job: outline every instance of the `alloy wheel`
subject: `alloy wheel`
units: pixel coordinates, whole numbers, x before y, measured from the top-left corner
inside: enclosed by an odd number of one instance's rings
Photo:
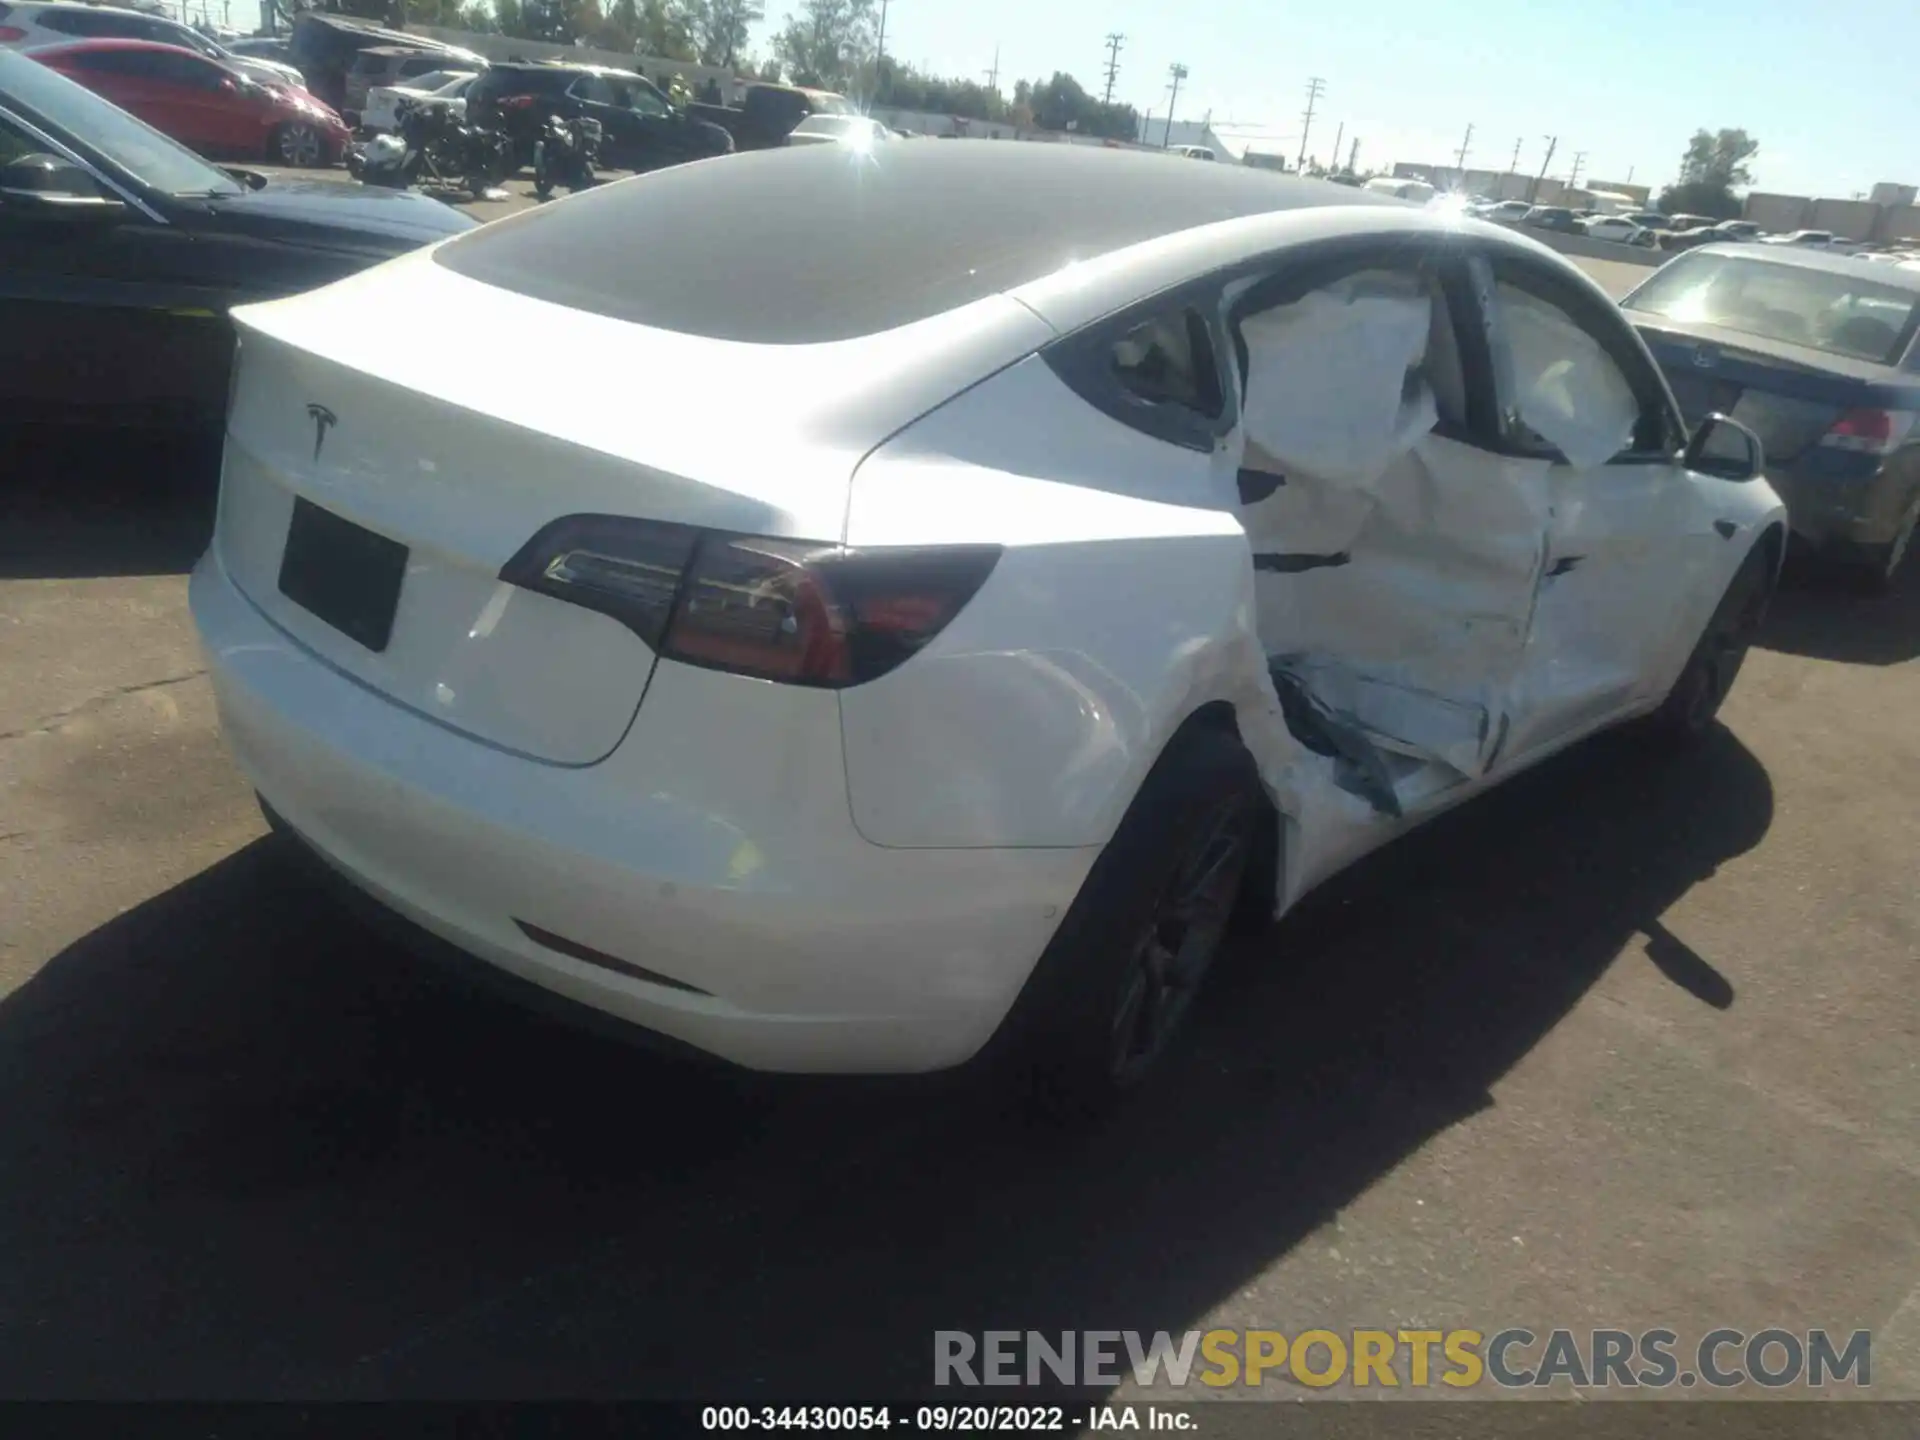
[[[320,135],[313,126],[302,123],[284,125],[279,133],[278,149],[281,158],[286,164],[302,167],[314,167],[322,163],[324,148]]]
[[[1109,1068],[1115,1082],[1123,1087],[1132,1083],[1164,1052],[1198,990],[1226,931],[1251,847],[1256,812],[1249,798],[1240,794],[1220,801],[1203,819],[1140,933],[1112,1015]]]

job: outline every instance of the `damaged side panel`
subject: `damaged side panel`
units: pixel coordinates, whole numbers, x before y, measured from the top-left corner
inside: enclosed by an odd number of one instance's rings
[[[1390,820],[1487,773],[1503,749],[1541,569],[1549,506],[1546,463],[1498,456],[1435,432],[1450,417],[1464,423],[1464,380],[1444,302],[1429,277],[1411,271],[1366,271],[1239,322],[1245,364],[1240,516],[1253,554],[1256,629],[1293,735],[1336,763],[1336,782]]]

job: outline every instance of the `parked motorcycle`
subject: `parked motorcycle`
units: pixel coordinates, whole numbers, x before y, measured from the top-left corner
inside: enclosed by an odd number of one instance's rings
[[[602,137],[601,125],[591,118],[550,115],[544,121],[533,149],[534,189],[541,199],[549,198],[556,185],[564,185],[571,193],[597,184],[594,168]]]
[[[399,136],[383,135],[347,155],[349,174],[367,184],[401,189],[418,183],[467,188],[477,200],[507,176],[513,168],[511,143],[501,131],[466,123],[445,106],[402,102],[398,112]]]

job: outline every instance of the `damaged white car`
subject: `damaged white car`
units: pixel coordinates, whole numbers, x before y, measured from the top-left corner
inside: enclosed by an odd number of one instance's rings
[[[244,309],[216,538],[191,584],[229,744],[275,820],[383,906],[519,980],[754,1068],[918,1072],[1002,1056],[1095,1101],[1134,1085],[1168,1046],[1237,906],[1273,915],[1357,856],[1586,735],[1632,718],[1684,738],[1712,722],[1772,592],[1786,527],[1751,435],[1716,417],[1688,437],[1657,367],[1609,299],[1560,257],[1512,233],[1311,180],[1098,149],[961,142],[861,153],[814,146],[681,166],[567,199],[300,297]],[[497,363],[502,342],[579,362],[534,373]],[[395,324],[443,337],[431,350],[387,343]]]

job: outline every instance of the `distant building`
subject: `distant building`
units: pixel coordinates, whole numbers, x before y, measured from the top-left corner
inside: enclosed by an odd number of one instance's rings
[[[1651,198],[1651,187],[1624,181],[1601,180],[1596,178],[1589,181],[1586,187],[1589,191],[1597,193],[1602,192],[1623,196],[1631,200],[1636,207],[1644,208],[1649,205]]]
[[[1139,144],[1162,149],[1183,145],[1204,146],[1215,154],[1217,160],[1249,164],[1270,169],[1287,169],[1286,155],[1291,137],[1259,126],[1201,120],[1173,122],[1170,135],[1167,121],[1163,118],[1148,117],[1141,122],[1138,133]]]
[[[1912,206],[1920,196],[1920,187],[1882,181],[1874,186],[1869,197],[1870,203],[1883,206]]]

